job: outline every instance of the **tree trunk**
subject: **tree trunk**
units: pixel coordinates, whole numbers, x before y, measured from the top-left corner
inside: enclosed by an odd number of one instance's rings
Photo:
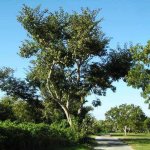
[[[124,134],[126,137],[127,133],[127,126],[125,126],[123,130],[124,130]]]
[[[60,105],[64,112],[66,116],[68,122],[71,127],[72,125],[72,121],[71,116],[68,110],[69,104],[68,100],[67,102],[66,106],[67,105],[66,107],[62,104],[61,103],[59,100],[61,99],[57,97],[59,96],[57,94],[56,92],[54,97],[52,90],[51,92],[51,90],[49,86],[50,85],[50,81],[53,67],[55,63],[55,62],[54,60],[52,65],[53,66],[51,66],[48,74],[46,86],[50,95],[50,96],[54,101]]]
[[[82,113],[83,103],[83,97],[81,97],[80,103],[81,103],[77,112],[77,113],[80,117],[81,111]]]
[[[73,125],[72,124],[72,120],[71,115],[66,107],[60,104],[61,107],[64,111],[68,122],[71,128]]]

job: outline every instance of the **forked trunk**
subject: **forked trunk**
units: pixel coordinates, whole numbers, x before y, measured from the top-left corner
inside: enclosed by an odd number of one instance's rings
[[[51,67],[50,66],[50,71],[49,71],[46,85],[51,98],[57,103],[60,105],[64,112],[66,116],[68,122],[71,128],[72,126],[72,122],[71,115],[68,110],[69,104],[68,100],[67,102],[67,106],[65,106],[58,100],[60,100],[60,96],[59,98],[57,92],[55,93],[55,97],[54,95],[52,90],[51,90],[49,85],[51,84],[50,81],[53,67],[55,63],[55,61],[53,61],[53,63]]]
[[[64,111],[68,122],[70,126],[71,128],[72,126],[72,120],[71,115],[65,106],[61,105],[60,105]]]

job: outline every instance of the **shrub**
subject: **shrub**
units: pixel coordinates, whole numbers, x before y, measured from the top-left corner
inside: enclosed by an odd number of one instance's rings
[[[20,123],[8,121],[3,121],[5,122],[0,122],[0,149],[3,150],[29,150],[47,150],[57,146],[59,147],[63,147],[69,145],[77,143],[81,140],[82,137],[80,133],[76,131],[76,129],[68,127],[66,127],[65,122],[62,121],[62,123],[55,123],[51,125],[49,125],[42,123],[38,124],[32,123]]]

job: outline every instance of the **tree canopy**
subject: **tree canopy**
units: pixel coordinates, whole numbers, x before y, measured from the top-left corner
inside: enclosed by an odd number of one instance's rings
[[[131,69],[130,70],[127,76],[127,80],[128,84],[129,85],[135,88],[143,90],[142,91],[141,95],[147,100],[145,102],[149,104],[150,104],[150,41],[148,41],[146,46],[143,46],[139,44],[135,45],[137,46],[131,47],[130,52],[133,60]]]
[[[28,38],[21,43],[19,55],[24,58],[31,58],[31,63],[26,81],[21,81],[7,74],[1,78],[1,89],[7,92],[7,94],[21,95],[21,91],[26,96],[35,100],[35,95],[39,93],[41,100],[48,100],[63,111],[70,125],[72,125],[72,118],[75,117],[80,118],[83,114],[85,109],[84,104],[87,102],[86,97],[93,93],[99,96],[105,95],[108,88],[115,91],[115,87],[112,84],[112,82],[124,78],[130,68],[131,62],[131,58],[128,49],[113,50],[109,48],[109,38],[106,37],[100,26],[102,20],[97,20],[97,15],[99,11],[96,10],[82,9],[81,13],[73,12],[70,14],[61,9],[59,11],[51,12],[47,10],[41,10],[39,6],[34,9],[24,5],[18,17],[18,20],[27,32]],[[99,98],[93,100],[93,106],[99,106],[101,103]],[[0,71],[2,75],[5,71],[5,69]],[[10,85],[5,88],[4,84]],[[14,90],[9,87],[15,86]]]
[[[144,122],[144,127],[148,132],[149,134],[150,130],[150,118],[148,116]]]
[[[143,128],[143,123],[146,118],[145,114],[144,113],[139,106],[136,106],[132,104],[131,105],[123,104],[122,105],[114,107],[113,107],[108,111],[105,113],[106,119],[106,121],[110,122],[111,126],[112,124],[113,130],[118,131],[116,130],[124,131],[124,132],[126,136],[127,130],[129,130],[134,132],[139,131],[141,131]]]

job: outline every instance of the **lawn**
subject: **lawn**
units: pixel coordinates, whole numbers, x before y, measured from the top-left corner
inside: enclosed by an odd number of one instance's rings
[[[91,146],[87,145],[77,145],[75,146],[63,148],[58,149],[60,148],[57,148],[57,150],[92,150]]]
[[[92,146],[93,147],[94,144],[95,146],[95,139],[92,137],[88,137],[83,140],[85,141],[82,141],[82,144],[76,144],[73,146],[64,147],[62,148],[63,147],[59,148],[57,146],[56,150],[93,150]]]
[[[150,150],[150,134],[145,134],[141,133],[135,134],[128,134],[127,136],[123,136],[123,134],[119,134],[119,133],[117,134],[112,134],[112,136],[118,137],[120,139],[131,146],[134,150]]]

